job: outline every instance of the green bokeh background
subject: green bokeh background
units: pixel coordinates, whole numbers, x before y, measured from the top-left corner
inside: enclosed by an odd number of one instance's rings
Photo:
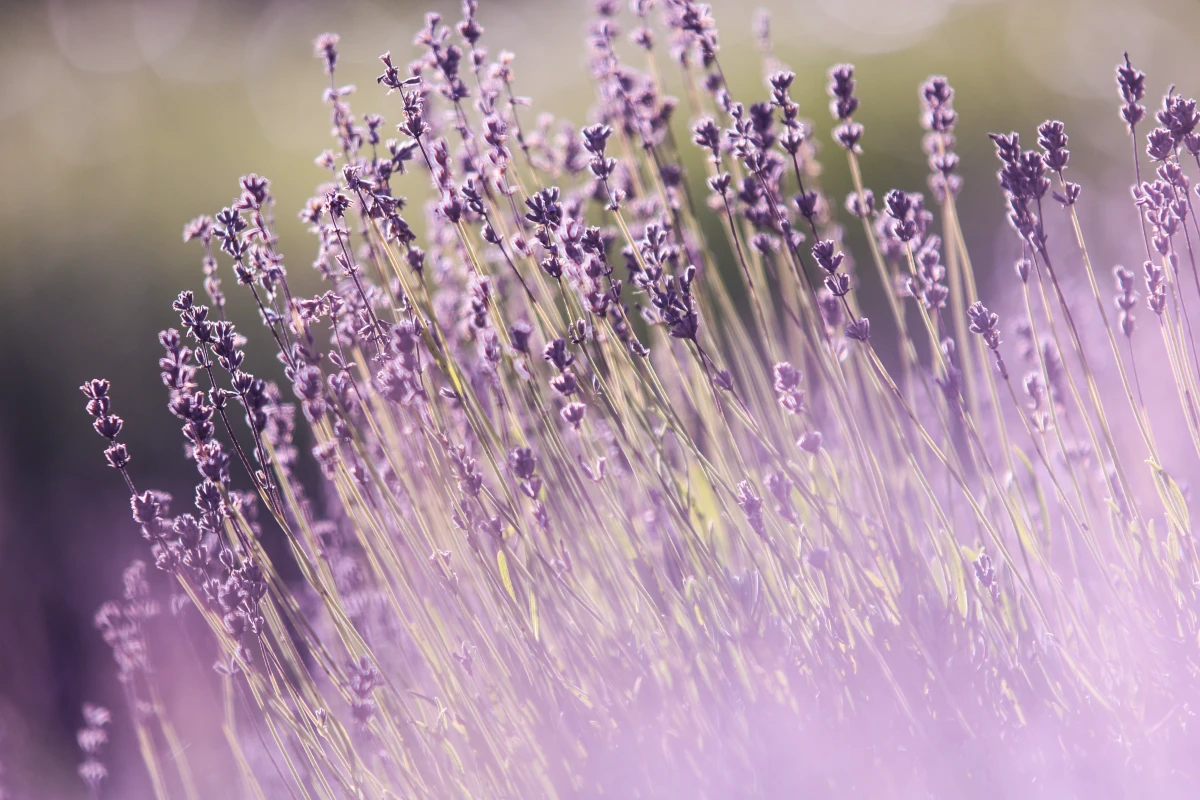
[[[86,377],[109,376],[140,481],[174,490],[184,505],[192,478],[158,378],[156,331],[177,322],[169,304],[180,287],[199,288],[199,250],[180,241],[183,222],[230,202],[239,175],[253,171],[271,177],[290,277],[301,292],[315,290],[314,244],[294,215],[323,176],[311,159],[328,145],[328,117],[319,97],[325,80],[311,54],[312,36],[329,29],[342,34],[341,82],[356,82],[355,111],[397,116],[397,102],[376,87],[377,55],[390,48],[401,65],[416,55],[410,41],[426,7],[408,2],[210,2],[199,0],[56,1],[0,4],[0,602],[0,716],[10,733],[0,757],[40,783],[37,798],[77,795],[72,732],[84,698],[121,706],[108,653],[89,623],[96,604],[120,592],[120,567],[142,547],[128,516],[122,485],[104,465],[76,388]],[[824,138],[830,127],[823,77],[829,64],[852,60],[858,67],[867,182],[879,194],[891,187],[925,188],[915,87],[931,73],[945,73],[955,87],[964,188],[960,205],[984,288],[1000,293],[1010,274],[1011,241],[996,237],[1003,220],[988,130],[1021,130],[1032,144],[1034,126],[1050,116],[1067,120],[1076,172],[1090,179],[1084,197],[1125,196],[1130,147],[1117,120],[1113,67],[1125,49],[1148,74],[1152,98],[1174,78],[1185,95],[1194,93],[1200,59],[1191,37],[1200,22],[1200,5],[1191,2],[875,0],[716,0],[723,66],[737,98],[749,102],[766,97],[750,27],[756,6],[772,11],[776,55],[798,73],[793,94]],[[481,1],[480,17],[490,51],[513,50],[518,91],[533,98],[533,109],[585,123],[592,94],[583,43],[590,5],[580,0]],[[231,280],[226,281],[238,318],[252,338],[251,369],[277,375],[249,308]],[[112,797],[138,797],[141,778],[114,755]],[[827,147],[824,186],[839,200],[848,188],[843,159]],[[1117,242],[1134,230],[1131,216],[1114,230],[1102,208],[1087,224]],[[414,199],[424,196],[423,177],[395,186]],[[458,7],[444,2],[433,5],[453,20]]]

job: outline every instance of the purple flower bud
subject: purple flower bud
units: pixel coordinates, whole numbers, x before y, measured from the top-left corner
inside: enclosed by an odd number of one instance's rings
[[[699,146],[709,151],[715,164],[720,162],[720,130],[712,118],[705,117],[693,126],[693,142]]]
[[[509,467],[517,479],[522,481],[530,479],[533,475],[536,469],[536,460],[531,449],[526,447],[518,447],[511,451],[508,458]]]
[[[530,210],[524,217],[536,225],[557,229],[561,225],[563,217],[560,201],[560,190],[556,187],[550,187],[541,190],[525,200],[526,205]]]
[[[1062,122],[1050,120],[1043,123],[1038,130],[1038,143],[1045,153],[1045,162],[1047,167],[1054,172],[1061,172],[1067,165],[1069,154],[1067,147],[1068,138],[1065,133],[1065,128]]]
[[[104,454],[110,467],[121,470],[123,470],[131,460],[125,445],[117,442],[105,450]]]
[[[834,140],[842,147],[849,152],[860,153],[861,149],[858,144],[863,134],[864,130],[861,124],[854,122],[847,122],[836,127],[833,132]]]
[[[1177,145],[1194,131],[1200,121],[1200,115],[1197,111],[1197,105],[1195,99],[1186,99],[1176,94],[1168,94],[1164,99],[1163,109],[1158,112],[1156,117],[1160,124],[1166,127]]]
[[[852,192],[847,195],[845,206],[848,212],[857,217],[867,217],[873,214],[875,209],[875,201],[874,196],[870,189],[864,189],[861,197],[857,192]]]
[[[1200,158],[1200,134],[1190,133],[1184,137],[1183,144],[1188,153],[1194,157]]]
[[[1124,53],[1124,65],[1119,64],[1117,68],[1117,80],[1122,99],[1127,103],[1137,103],[1144,97],[1145,89],[1145,73],[1132,68],[1128,53]]]
[[[794,202],[800,215],[811,221],[815,218],[817,211],[819,195],[814,191],[808,191],[797,195],[794,199]]]
[[[1151,159],[1158,161],[1165,161],[1170,158],[1174,150],[1175,142],[1168,130],[1164,128],[1156,128],[1147,135],[1147,152]]]
[[[600,124],[584,127],[580,132],[583,138],[585,150],[594,156],[603,157],[605,153],[608,140],[613,132],[611,127]]]
[[[115,439],[120,432],[123,426],[123,420],[119,417],[114,415],[98,416],[94,423],[94,428],[99,435],[111,441]]]
[[[543,359],[551,363],[558,371],[562,372],[574,362],[574,355],[567,350],[567,344],[564,338],[556,338],[546,344],[542,355]]]
[[[802,376],[801,372],[793,367],[789,362],[780,362],[774,365],[774,387],[776,392],[781,393],[791,393],[796,391],[799,387]]]
[[[323,60],[325,72],[332,75],[335,69],[338,58],[337,46],[340,38],[336,33],[325,33],[314,39],[314,55]]]
[[[855,89],[854,70],[853,64],[841,64],[830,69],[829,74],[828,93],[832,99],[830,106],[832,115],[837,119],[844,121],[850,118],[858,108],[858,100],[854,94]]]
[[[944,76],[931,76],[919,89],[922,108],[921,121],[926,130],[939,133],[948,133],[953,129],[957,116],[950,106],[953,98],[953,90]]]
[[[824,281],[824,286],[833,296],[838,298],[843,297],[850,291],[850,283],[849,276],[843,273],[828,276]]]
[[[844,254],[836,249],[835,243],[831,240],[821,240],[812,246],[812,253],[819,266],[827,273],[831,275],[837,271],[844,259]]]
[[[144,526],[150,525],[160,517],[161,505],[157,496],[151,492],[145,492],[140,495],[136,494],[131,496],[131,502],[132,514],[135,521]]]
[[[722,172],[708,179],[708,185],[711,190],[718,195],[723,196],[727,193],[733,177],[727,172]]]
[[[989,349],[996,351],[1000,345],[999,316],[991,311],[980,302],[976,301],[968,309],[969,328],[972,332],[982,336]]]
[[[560,394],[568,397],[572,395],[577,391],[578,385],[578,379],[571,370],[565,370],[550,380],[551,387]]]
[[[803,131],[799,126],[791,127],[780,137],[779,142],[781,147],[785,152],[794,157],[799,152],[805,141],[806,137]]]
[[[1015,164],[1021,153],[1020,143],[1018,134],[1014,132],[1007,136],[993,133],[988,135],[995,144],[998,158],[1005,164]]]
[[[853,340],[864,342],[868,341],[870,337],[870,326],[869,319],[864,317],[846,324],[845,332],[847,337]]]
[[[560,413],[563,420],[577,430],[578,430],[584,418],[587,406],[582,403],[576,402],[572,402],[563,407]]]

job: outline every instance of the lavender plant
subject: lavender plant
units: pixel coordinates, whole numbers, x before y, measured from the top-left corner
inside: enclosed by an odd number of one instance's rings
[[[1197,787],[1198,563],[1187,497],[1157,447],[1167,430],[1148,414],[1132,341],[1160,335],[1191,442],[1200,454],[1200,362],[1188,310],[1200,289],[1192,233],[1200,239],[1187,172],[1200,166],[1197,103],[1169,92],[1147,132],[1144,77],[1125,59],[1116,71],[1136,175],[1133,198],[1147,257],[1141,270],[1116,267],[1115,307],[1103,292],[1079,223],[1087,198],[1069,178],[1066,126],[1051,120],[1037,130],[1037,149],[1023,149],[1018,133],[994,135],[1007,216],[1024,256],[1015,265],[1024,307],[1017,328],[984,305],[958,215],[953,91],[944,77],[929,78],[917,94],[930,171],[926,192],[868,190],[858,159],[871,139],[859,121],[854,67],[840,64],[827,74],[835,159],[846,159],[855,189],[841,203],[821,189],[817,131],[790,95],[797,77],[773,56],[767,22],[759,23],[765,77],[760,98],[735,99],[728,88],[709,9],[690,0],[635,0],[622,21],[615,2],[601,1],[587,41],[597,98],[587,127],[532,115],[517,90],[513,54],[487,51],[473,0],[455,26],[429,14],[407,67],[386,52],[377,82],[398,125],[350,111],[354,87],[338,85],[338,36],[316,38],[335,145],[315,159],[327,178],[300,214],[318,242],[314,266],[329,288],[313,297],[293,293],[278,241],[269,181],[247,174],[231,205],[184,228],[203,251],[203,297],[185,290],[174,301],[180,326],[160,333],[162,381],[199,479],[188,511],[144,485],[124,444],[108,381],[82,386],[109,465],[121,473],[152,561],[172,585],[171,613],[201,618],[217,655],[217,676],[193,689],[213,693],[227,770],[194,769],[153,664],[155,603],[144,564],[129,569],[124,602],[105,605],[96,619],[113,651],[156,797],[298,798],[898,796],[1192,796]],[[247,339],[226,312],[225,280],[251,294],[285,380],[278,383],[245,370]],[[863,269],[883,283],[883,316],[872,323],[859,296]],[[419,226],[400,191],[406,180],[433,186]],[[1080,258],[1091,297],[1069,294],[1060,265]],[[1104,321],[1100,338],[1080,325],[1080,306],[1094,300]],[[866,252],[850,256],[844,223],[861,230]],[[1120,388],[1101,387],[1097,364],[1116,365]],[[1132,417],[1138,435],[1132,446],[1113,430]],[[1046,221],[1054,215],[1075,235],[1051,238]],[[682,101],[663,90],[670,73],[682,78]],[[310,451],[322,480],[301,480]],[[95,792],[102,772],[85,763]]]

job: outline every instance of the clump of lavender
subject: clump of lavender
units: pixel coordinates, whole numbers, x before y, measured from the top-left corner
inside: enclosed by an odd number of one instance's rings
[[[101,752],[108,741],[107,727],[111,720],[111,715],[106,708],[88,703],[84,703],[83,708],[84,726],[77,731],[77,739],[79,748],[84,757],[78,768],[79,775],[89,789],[93,797],[99,797],[101,783],[108,775],[106,767],[100,759]]]
[[[154,664],[158,607],[148,560],[126,571],[124,600],[103,606],[96,621],[113,653],[156,796],[430,797],[729,796],[1106,796],[1112,787],[1186,797],[1196,783],[1200,573],[1186,493],[1156,444],[1164,426],[1147,413],[1132,347],[1141,278],[1151,312],[1135,335],[1161,336],[1191,441],[1200,455],[1200,367],[1182,275],[1195,272],[1190,169],[1200,169],[1196,103],[1169,92],[1146,140],[1155,178],[1141,179],[1144,78],[1126,58],[1117,71],[1122,117],[1134,142],[1134,209],[1147,252],[1141,271],[1117,267],[1115,308],[1102,297],[1079,221],[1087,198],[1068,178],[1067,125],[1048,120],[1029,151],[1016,133],[993,135],[1017,265],[1016,356],[1008,351],[996,299],[980,297],[959,219],[954,93],[946,77],[930,77],[918,91],[929,192],[868,189],[859,157],[870,151],[852,65],[828,72],[832,138],[854,184],[843,205],[825,194],[817,155],[822,125],[803,118],[791,92],[804,81],[773,57],[768,22],[757,24],[765,78],[757,98],[732,95],[710,9],[688,0],[600,2],[587,36],[597,100],[585,127],[528,111],[512,53],[489,51],[475,1],[454,24],[432,13],[414,39],[415,58],[381,55],[378,102],[393,121],[352,109],[353,87],[339,85],[339,37],[317,38],[334,143],[314,160],[323,181],[299,214],[313,235],[321,293],[297,294],[280,251],[270,182],[247,174],[227,207],[184,228],[202,250],[203,292],[177,295],[178,325],[159,334],[166,408],[179,422],[196,489],[182,502],[140,486],[107,380],[82,385],[108,464],[122,474],[151,563],[172,587],[171,611],[202,623],[217,664],[196,691],[212,692],[229,770],[194,770]],[[1086,341],[1060,270],[1080,259],[1111,346]],[[255,301],[262,330],[229,318],[223,287],[230,278]],[[872,323],[859,300],[864,270],[882,283],[888,311]],[[280,372],[255,376],[245,366],[248,347],[273,349]],[[1096,367],[1115,363],[1123,391],[1101,393]],[[426,180],[434,197],[417,209],[401,193]],[[861,226],[866,251],[853,254],[842,224]],[[1075,237],[1051,237],[1050,215],[1066,219]],[[686,83],[684,100],[666,94],[668,73]],[[301,480],[309,458],[320,468],[319,486]],[[92,757],[102,724],[79,741]],[[1132,417],[1136,440],[1114,435]]]

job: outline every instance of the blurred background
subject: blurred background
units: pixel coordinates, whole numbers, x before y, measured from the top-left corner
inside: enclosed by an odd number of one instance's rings
[[[76,386],[89,377],[109,377],[138,480],[187,498],[193,480],[158,377],[156,332],[178,322],[169,305],[180,288],[200,288],[200,249],[181,243],[182,224],[231,202],[239,175],[254,171],[271,178],[290,278],[305,292],[318,288],[308,266],[316,247],[294,215],[323,176],[312,160],[328,143],[328,115],[320,96],[326,82],[310,42],[325,29],[342,34],[339,82],[357,83],[354,111],[398,117],[398,103],[376,87],[377,56],[390,48],[400,65],[415,56],[412,37],[429,6],[456,20],[457,3],[215,0],[48,0],[0,4],[0,717],[2,778],[38,797],[83,797],[74,735],[85,699],[109,705],[118,717],[111,753],[130,752],[125,713],[109,652],[90,622],[98,604],[121,594],[121,567],[143,552],[119,477],[106,467]],[[917,85],[931,73],[946,73],[955,89],[964,185],[960,206],[984,290],[1003,307],[1016,238],[1005,234],[989,131],[1019,130],[1032,145],[1035,125],[1052,116],[1067,121],[1076,180],[1085,184],[1082,211],[1102,270],[1137,251],[1125,245],[1137,224],[1128,207],[1129,143],[1118,117],[1113,68],[1125,50],[1147,74],[1150,107],[1173,80],[1193,95],[1200,57],[1190,36],[1200,22],[1200,5],[1189,0],[1130,3],[1104,0],[714,0],[723,63],[736,97],[748,102],[766,98],[751,26],[756,7],[770,10],[776,55],[798,73],[793,94],[826,140],[830,126],[824,89],[826,67],[843,60],[857,63],[867,182],[879,196],[893,186],[923,191],[926,171],[917,116]],[[533,99],[533,109],[584,123],[592,97],[584,38],[591,7],[585,0],[481,0],[479,15],[490,51],[513,50],[517,90]],[[111,797],[140,797],[144,786],[137,760],[110,757]],[[839,203],[849,185],[841,155],[828,149],[825,187]],[[226,284],[244,332],[255,336],[254,317],[230,279]],[[262,347],[252,370],[276,376],[278,367]],[[395,190],[421,199],[424,177],[416,176]]]

